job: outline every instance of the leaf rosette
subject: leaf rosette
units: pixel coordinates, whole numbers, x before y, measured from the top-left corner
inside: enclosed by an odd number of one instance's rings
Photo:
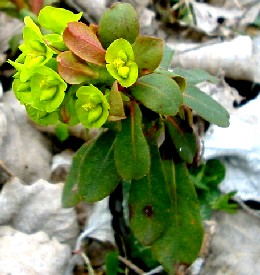
[[[138,77],[138,67],[135,61],[134,52],[131,44],[127,40],[120,38],[111,43],[106,52],[105,58],[107,63],[106,67],[109,73],[118,81],[120,85],[124,87],[128,87],[134,84]]]
[[[108,102],[106,98],[100,90],[91,84],[90,86],[81,86],[78,90],[76,94],[78,98],[75,105],[76,109],[77,115],[81,123],[87,128],[100,128],[106,121],[109,115],[109,111],[108,111],[110,107]]]

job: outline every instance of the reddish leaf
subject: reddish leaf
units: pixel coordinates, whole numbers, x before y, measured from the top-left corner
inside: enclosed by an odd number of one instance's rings
[[[97,73],[90,68],[84,61],[80,59],[71,52],[70,51],[67,51],[60,53],[57,58],[58,64],[58,71],[61,76],[67,83],[72,84],[77,84],[86,83],[91,79],[97,77]]]
[[[105,65],[105,51],[102,46],[96,35],[91,28],[83,23],[79,22],[70,22],[65,30],[63,34],[64,43],[73,53],[81,58],[86,61],[98,65]]]
[[[122,97],[122,96],[118,89],[118,85],[117,81],[115,81],[111,89],[111,91],[109,99],[110,110],[109,111],[109,120],[112,121],[116,121],[121,120],[126,118],[124,108]]]

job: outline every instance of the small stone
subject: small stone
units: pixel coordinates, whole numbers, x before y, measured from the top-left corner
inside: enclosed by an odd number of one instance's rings
[[[259,260],[260,250],[260,233],[259,235],[260,219],[243,211],[238,211],[237,213],[232,215],[228,213],[219,212],[214,216],[217,222],[215,234],[213,236],[210,247],[210,255],[206,260],[200,273],[202,275],[221,275],[219,274],[232,275],[234,274],[239,275],[260,274],[260,264]]]
[[[38,232],[34,234],[25,234],[3,225],[0,229],[0,274],[5,275],[11,274],[13,275],[17,274],[22,275],[51,275],[64,274],[68,262],[70,258],[70,249],[68,245],[61,244],[55,239],[50,239],[46,233],[42,232]]]
[[[55,183],[64,182],[65,182],[66,178],[67,175],[71,166],[73,156],[74,152],[70,150],[66,150],[58,154],[54,155],[52,162],[51,171],[52,169],[51,176],[51,182]]]
[[[12,173],[22,179],[25,183],[30,184],[39,178],[48,179],[50,174],[51,153],[49,140],[45,137],[29,123],[27,114],[23,105],[21,105],[12,92],[5,92],[0,103],[0,158]]]
[[[31,185],[24,185],[19,178],[13,177],[6,183],[5,183],[0,194],[0,207],[1,211],[0,220],[0,225],[9,225],[16,229],[25,233],[31,234],[40,231],[47,233],[50,238],[54,237],[62,243],[68,244],[72,246],[74,245],[79,231],[76,214],[74,208],[63,208],[61,204],[61,196],[63,188],[63,184],[52,184],[44,180],[39,180]]]

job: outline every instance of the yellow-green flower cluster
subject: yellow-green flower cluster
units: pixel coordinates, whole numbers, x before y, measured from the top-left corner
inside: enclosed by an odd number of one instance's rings
[[[102,126],[106,121],[109,115],[109,111],[108,111],[110,107],[108,103],[106,98],[101,91],[91,84],[90,86],[81,86],[78,90],[76,94],[78,98],[75,105],[76,109],[77,115],[82,124],[87,128],[98,128]]]
[[[133,49],[131,45],[127,40],[120,38],[111,43],[106,52],[106,56],[105,57],[107,64],[106,66],[109,73],[118,81],[121,86],[126,87],[133,85],[138,77],[138,67],[135,61]]]
[[[122,38],[113,37],[109,42],[109,48],[105,49],[97,27],[84,25],[82,22],[78,22],[83,13],[76,14],[63,9],[46,6],[39,13],[38,20],[39,28],[30,17],[24,17],[25,26],[23,30],[23,42],[19,48],[22,52],[15,61],[9,61],[15,68],[17,72],[14,76],[13,89],[18,100],[24,104],[29,115],[34,121],[40,124],[55,124],[58,120],[69,125],[74,125],[80,122],[87,128],[100,128],[107,120],[114,121],[125,119],[122,87],[127,88],[135,83],[139,75],[139,71],[133,47],[136,35],[130,39],[126,37]],[[114,95],[109,96],[113,85]]]

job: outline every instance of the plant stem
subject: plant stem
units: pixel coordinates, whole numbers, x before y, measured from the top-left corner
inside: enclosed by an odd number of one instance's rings
[[[138,274],[140,274],[140,275],[145,273],[144,271],[135,265],[130,261],[119,255],[118,258],[118,259],[128,267],[134,271]]]
[[[88,274],[91,275],[95,275],[95,273],[89,259],[85,253],[83,252],[80,253],[80,254],[84,260],[87,266],[88,270]]]

